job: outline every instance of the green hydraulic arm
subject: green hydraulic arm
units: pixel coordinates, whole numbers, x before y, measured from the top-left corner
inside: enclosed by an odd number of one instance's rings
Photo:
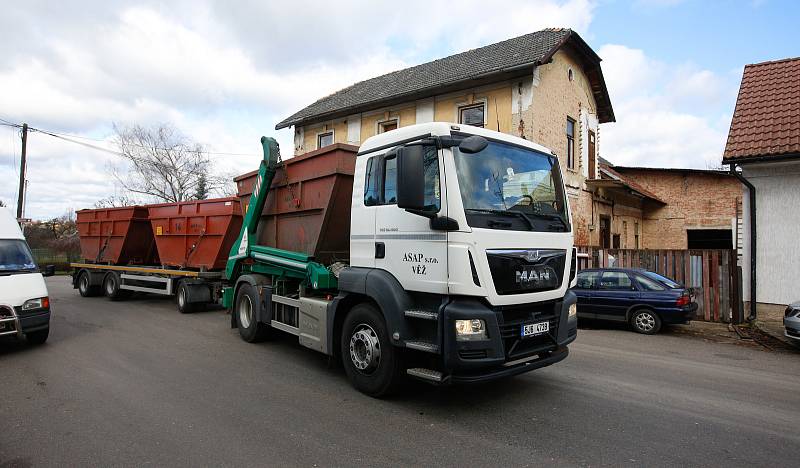
[[[315,289],[331,289],[337,286],[336,278],[324,265],[314,262],[310,256],[301,253],[253,244],[257,239],[257,230],[266,201],[268,192],[271,186],[280,162],[279,145],[274,138],[262,137],[261,142],[264,154],[246,211],[239,236],[232,246],[226,266],[225,276],[231,283],[242,274],[252,272],[283,278],[292,278],[302,280],[306,286]],[[228,307],[233,303],[233,288],[224,288],[223,304]]]

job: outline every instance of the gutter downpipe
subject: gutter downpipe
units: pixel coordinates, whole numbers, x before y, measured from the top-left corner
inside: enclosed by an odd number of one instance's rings
[[[756,213],[756,193],[754,185],[736,170],[736,164],[732,163],[730,167],[730,173],[736,177],[741,183],[747,187],[749,195],[749,202],[750,208],[749,212],[750,234],[750,267],[751,271],[750,276],[750,314],[747,320],[751,322],[755,320],[757,316],[756,297],[756,248],[757,244]]]

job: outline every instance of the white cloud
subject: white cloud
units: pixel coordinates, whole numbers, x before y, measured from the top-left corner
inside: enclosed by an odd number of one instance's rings
[[[603,70],[614,107],[617,123],[605,125],[601,130],[601,154],[615,164],[657,167],[679,167],[702,168],[718,164],[721,160],[731,114],[718,111],[721,107],[728,108],[725,104],[730,103],[730,113],[735,99],[737,83],[729,78],[689,64],[668,64],[647,56],[644,51],[620,45],[605,45],[597,51],[603,59]]]

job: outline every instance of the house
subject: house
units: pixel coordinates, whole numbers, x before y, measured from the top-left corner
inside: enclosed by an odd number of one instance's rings
[[[627,167],[616,165],[610,169],[625,180],[634,181],[640,190],[650,194],[650,200],[658,199],[661,203],[643,202],[641,220],[634,220],[633,224],[623,221],[622,226],[618,226],[614,235],[621,235],[621,248],[668,249],[737,249],[740,231],[742,188],[738,180],[728,171],[678,168]]]
[[[743,204],[744,230],[742,264],[745,301],[749,303],[751,319],[762,313],[782,313],[786,305],[800,299],[800,248],[800,58],[789,59],[746,65],[744,71],[723,157],[723,161],[741,181],[746,191]]]
[[[608,190],[602,203],[594,203],[593,192],[587,181],[599,178],[598,162],[601,137],[600,124],[614,122],[615,117],[600,65],[601,59],[577,33],[568,29],[546,29],[394,72],[357,83],[320,99],[277,124],[276,129],[294,127],[294,154],[298,155],[336,144],[356,145],[373,135],[416,123],[443,121],[484,127],[519,136],[550,147],[559,158],[573,213],[577,245],[600,245],[601,229],[590,229],[591,224],[605,223],[614,224],[613,206],[623,206],[631,196],[627,193]]]

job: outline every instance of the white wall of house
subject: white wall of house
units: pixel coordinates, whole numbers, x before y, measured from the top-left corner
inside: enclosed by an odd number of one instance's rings
[[[800,300],[800,161],[750,164],[742,164],[743,175],[755,186],[756,194],[757,259],[757,290],[756,299],[757,303],[787,304]],[[750,279],[749,219],[750,215],[749,194],[745,194],[743,198],[744,224],[744,242],[742,260],[744,300],[750,301],[749,283]]]

